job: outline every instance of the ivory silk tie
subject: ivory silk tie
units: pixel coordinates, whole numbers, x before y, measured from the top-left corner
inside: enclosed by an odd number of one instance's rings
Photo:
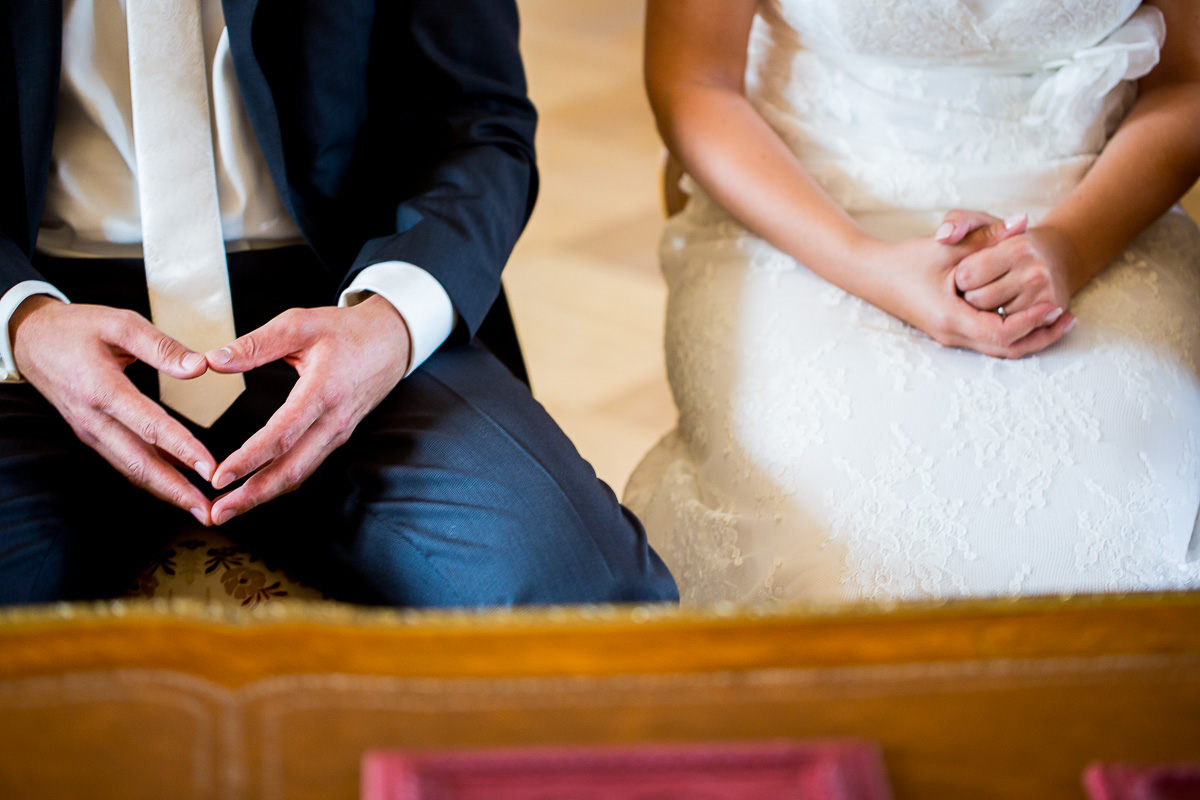
[[[236,337],[218,198],[199,0],[126,0],[131,85],[133,129],[146,276],[152,320],[160,330],[201,354],[230,342]],[[182,381],[159,372],[161,401],[202,427],[210,427],[245,388],[241,374],[223,375],[209,371],[198,379]]]

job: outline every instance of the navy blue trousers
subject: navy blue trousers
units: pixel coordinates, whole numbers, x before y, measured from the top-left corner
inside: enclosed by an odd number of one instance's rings
[[[674,580],[647,543],[641,524],[621,505],[521,382],[482,345],[470,343],[444,347],[401,383],[302,487],[228,522],[221,530],[334,598],[352,602],[406,606],[483,606],[521,604],[678,600]],[[138,490],[78,439],[54,409],[29,385],[0,385],[0,604],[109,597],[120,593],[190,516]],[[249,332],[288,307],[328,305],[337,283],[305,247],[232,254],[229,260],[238,332]],[[38,267],[74,301],[130,308],[149,316],[141,264],[135,260],[96,261],[42,259]],[[242,444],[284,400],[296,378],[294,370],[279,361],[247,374],[247,390],[210,430],[191,428],[219,460]],[[156,373],[137,363],[126,372],[148,396],[157,397]]]

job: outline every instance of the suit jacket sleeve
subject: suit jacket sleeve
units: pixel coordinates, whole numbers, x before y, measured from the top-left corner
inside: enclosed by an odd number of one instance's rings
[[[60,22],[56,7],[48,6],[49,12],[35,5],[25,14],[19,7],[15,18],[11,2],[0,2],[0,296],[22,281],[44,279],[30,263],[41,205],[42,191],[29,180],[48,168],[54,107],[38,100],[55,98],[58,79]],[[23,113],[17,88],[17,43],[23,47],[30,63],[25,91],[29,98]],[[40,24],[42,16],[59,25],[57,29]]]
[[[22,281],[37,280],[46,280],[32,264],[29,255],[10,238],[0,231],[0,297]]]
[[[372,67],[372,128],[375,141],[370,150],[396,167],[385,171],[407,185],[398,200],[388,207],[393,233],[369,240],[360,252],[343,285],[367,265],[387,261],[409,262],[429,272],[447,291],[468,337],[474,334],[500,291],[500,274],[533,207],[538,185],[533,143],[537,116],[527,97],[524,72],[518,47],[518,16],[513,0],[412,0],[407,3],[379,3],[372,50],[380,53]]]

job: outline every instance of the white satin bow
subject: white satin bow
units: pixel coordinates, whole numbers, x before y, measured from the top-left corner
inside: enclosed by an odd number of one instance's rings
[[[1091,130],[1099,108],[1113,100],[1113,90],[1124,82],[1136,80],[1146,75],[1157,65],[1166,33],[1164,17],[1156,7],[1142,6],[1120,27],[1098,45],[1076,51],[1068,57],[1045,63],[1042,69],[1056,73],[1042,85],[1031,99],[1028,112],[1021,120],[1025,125],[1046,128],[1054,133],[1065,151],[1075,150],[1085,152],[1100,149],[1107,132],[1103,130]],[[1079,147],[1080,139],[1099,139],[1095,142],[1086,141]]]

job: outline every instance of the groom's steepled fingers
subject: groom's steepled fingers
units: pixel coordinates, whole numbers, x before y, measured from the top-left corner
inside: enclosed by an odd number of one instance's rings
[[[48,296],[33,296],[20,306],[11,321],[15,361],[23,376],[57,409],[81,441],[98,453],[133,484],[193,514],[203,525],[209,522],[209,500],[170,463],[170,459],[189,466],[208,479],[216,462],[206,447],[163,408],[140,392],[123,372],[136,359],[179,379],[195,378],[207,370],[203,358],[167,336],[136,312],[97,305],[67,304]]]
[[[278,359],[286,360],[301,375],[286,400],[265,426],[216,468],[212,484],[219,489],[253,473],[246,483],[218,499],[213,505],[213,522],[220,524],[279,495],[296,489],[335,449],[347,441],[359,423],[400,382],[409,361],[410,341],[406,323],[392,305],[378,295],[348,308],[291,309],[229,345],[206,354],[211,368],[220,372],[244,372]]]

